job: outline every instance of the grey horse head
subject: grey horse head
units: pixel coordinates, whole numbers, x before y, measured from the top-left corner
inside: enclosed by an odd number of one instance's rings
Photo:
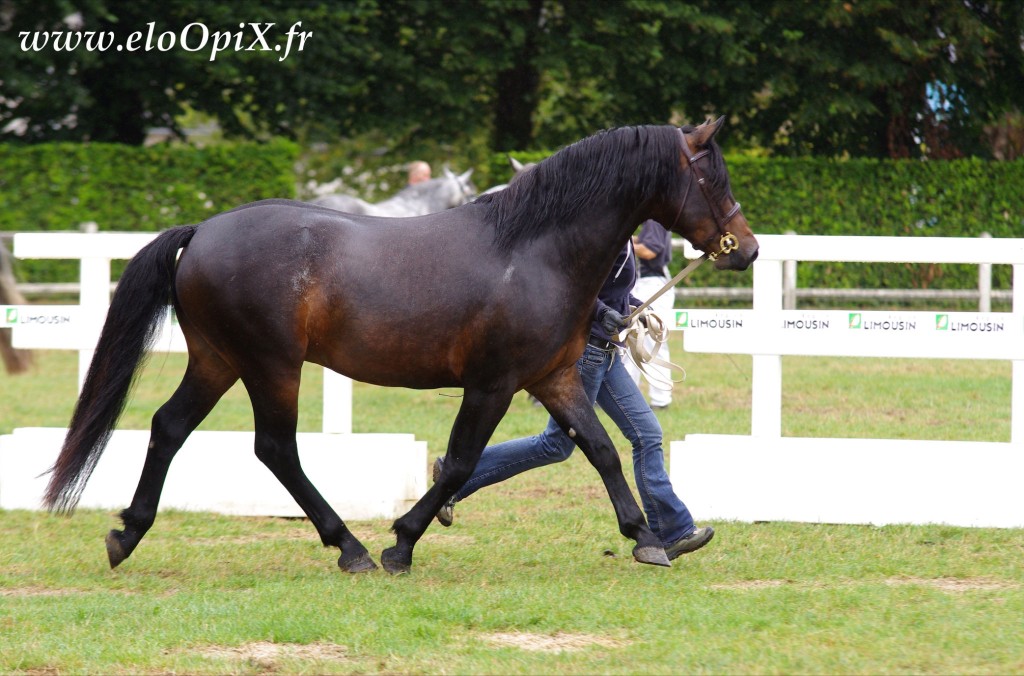
[[[508,157],[510,164],[514,171],[513,180],[518,176],[534,167],[536,163],[532,162],[524,164],[513,157],[509,155]],[[509,184],[499,184],[489,188],[481,194],[488,194],[502,190],[506,188]]]
[[[468,202],[476,196],[476,188],[470,179],[473,172],[472,168],[459,175],[454,174],[448,167],[444,167],[443,172],[444,187],[438,191],[439,198],[443,198],[447,204],[444,208],[459,206]]]
[[[390,198],[375,204],[368,203],[358,198],[345,195],[329,195],[318,198],[313,203],[333,209],[349,213],[379,216],[404,217],[426,215],[464,204],[472,199],[477,192],[470,179],[472,168],[458,176],[445,167],[443,176],[406,187]]]

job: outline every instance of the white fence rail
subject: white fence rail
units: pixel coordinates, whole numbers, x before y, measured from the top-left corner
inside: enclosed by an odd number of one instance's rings
[[[38,314],[33,322],[25,321],[13,325],[15,348],[74,349],[79,351],[79,389],[83,381],[109,305],[111,284],[111,260],[129,259],[155,237],[155,233],[105,233],[16,233],[14,240],[14,256],[18,258],[81,260],[79,306],[35,306],[28,311]],[[323,432],[351,433],[351,381],[325,368],[324,385]],[[184,338],[169,314],[163,329],[153,349],[171,352],[186,352]]]
[[[887,288],[801,288],[797,286],[797,260],[790,259],[783,262],[783,309],[796,309],[799,300],[814,299],[823,299],[834,302],[881,301],[899,303],[929,301],[975,301],[980,312],[990,312],[994,300],[1003,302],[1012,300],[1012,291],[992,289],[992,263],[979,263],[977,287],[970,289],[909,289]],[[751,287],[677,287],[674,291],[676,304],[684,306],[693,299],[717,299],[751,301],[755,295]],[[688,242],[677,237],[673,242],[673,249],[691,259],[699,256]],[[981,238],[992,239],[988,233],[982,233]],[[902,240],[908,238],[893,238]]]
[[[426,490],[426,444],[406,434],[352,435],[352,381],[324,368],[323,391],[323,432],[298,435],[300,459],[325,498],[347,519],[401,516]],[[132,258],[156,233],[15,233],[13,251],[15,258],[80,260],[80,304],[67,306],[42,305],[0,306],[0,327],[11,327],[14,347],[32,349],[63,349],[79,351],[79,391],[87,371],[110,303],[111,260]],[[252,432],[194,432],[174,460],[160,506],[243,514],[299,516],[301,511],[272,478],[254,457]],[[46,484],[40,474],[54,463],[66,430],[22,428],[0,438],[0,507],[36,509]],[[113,436],[80,503],[84,507],[108,507],[130,502],[146,450],[145,432],[117,430]],[[186,352],[184,339],[170,312],[154,345],[155,351]],[[215,491],[203,487],[202,476],[232,476],[232,487]]]
[[[930,522],[986,526],[1024,526],[1024,501],[1017,485],[1024,474],[1024,239],[868,238],[863,237],[761,236],[761,255],[753,267],[753,310],[691,310],[678,313],[687,351],[751,353],[753,362],[751,436],[695,434],[671,443],[673,481],[699,518],[768,519],[861,523]],[[1012,360],[1011,438],[1008,443],[945,442],[872,439],[801,439],[781,436],[783,354],[1000,359]],[[1014,267],[1013,310],[1008,313],[907,313],[783,310],[783,266],[785,261],[821,261],[1006,264]],[[324,432],[300,440],[300,455],[326,497],[345,518],[398,515],[425,491],[426,447],[405,435],[350,435],[351,399],[338,375],[325,371]],[[111,259],[130,257],[154,235],[133,233],[63,234],[18,233],[14,241],[15,257],[81,259],[82,291],[79,306],[25,306],[0,308],[0,319],[14,328],[15,346],[80,350],[84,374],[109,301]],[[164,506],[257,514],[281,514],[281,501],[264,486],[268,472],[253,458],[251,432],[195,433],[171,467]],[[0,438],[0,508],[36,508],[46,480],[37,477],[55,458],[64,430],[22,429]],[[117,432],[93,479],[106,488],[86,493],[82,506],[126,505],[139,475],[116,459],[130,456],[140,463],[146,447],[139,432]],[[195,474],[215,456],[219,475],[231,474],[238,485],[253,485],[253,491],[212,502],[218,496],[195,482]],[[386,496],[376,508],[354,499],[352,491],[331,491],[341,475],[359,476],[363,495]],[[183,350],[181,335],[169,318],[156,349]],[[373,481],[402,472],[400,479],[378,487]],[[394,443],[395,452],[379,452]]]
[[[784,309],[795,309],[799,300],[814,299],[824,299],[835,302],[881,301],[899,303],[936,300],[941,301],[972,301],[978,303],[978,312],[989,312],[993,301],[1008,302],[1012,297],[1012,291],[992,288],[992,264],[979,264],[977,288],[966,289],[829,288],[801,288],[797,286],[796,261],[790,260],[784,264]],[[753,289],[749,287],[677,287],[674,291],[676,304],[684,306],[693,299],[717,299],[750,301],[753,297]],[[30,283],[18,284],[19,291],[27,295],[37,296],[78,294],[82,286],[77,282]],[[697,257],[691,246],[680,238],[674,238],[673,249],[689,258]],[[14,233],[0,233],[0,246],[12,240]],[[82,226],[96,226],[91,222]]]
[[[773,519],[861,523],[940,522],[963,525],[1024,526],[1024,501],[1017,485],[1024,469],[1024,239],[773,236],[760,236],[761,252],[753,267],[753,310],[677,310],[676,327],[683,330],[686,351],[752,354],[751,436],[695,434],[671,443],[672,479],[698,516],[755,520]],[[1011,434],[1009,443],[942,442],[875,439],[801,439],[782,436],[782,355],[812,355],[973,359],[1004,359],[1012,361]],[[1007,264],[1013,266],[1012,313],[817,311],[783,309],[783,265],[790,260],[803,261]],[[686,470],[700,466],[699,481]]]

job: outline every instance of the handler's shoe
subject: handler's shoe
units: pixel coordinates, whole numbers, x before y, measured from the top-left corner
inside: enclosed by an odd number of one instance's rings
[[[454,496],[442,505],[436,516],[437,520],[443,527],[450,527],[453,522],[453,511],[455,500]],[[432,474],[432,482],[436,483],[440,477],[444,461],[444,457],[437,457],[433,465]]]
[[[669,560],[673,560],[684,554],[698,550],[710,542],[714,535],[714,531],[712,527],[708,526],[695,529],[690,535],[680,539],[665,548]]]

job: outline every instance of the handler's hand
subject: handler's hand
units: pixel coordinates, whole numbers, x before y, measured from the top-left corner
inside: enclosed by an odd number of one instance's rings
[[[646,313],[642,313],[637,318],[641,325],[648,329],[648,318]],[[638,308],[631,305],[630,308],[630,314],[634,313]]]
[[[608,335],[615,337],[627,324],[625,317],[613,309],[607,309],[598,322]]]

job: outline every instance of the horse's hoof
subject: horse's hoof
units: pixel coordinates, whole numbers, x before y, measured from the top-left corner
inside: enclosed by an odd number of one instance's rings
[[[660,547],[650,546],[642,547],[638,546],[633,549],[634,559],[638,562],[647,564],[670,567],[671,563],[666,554],[664,549]]]
[[[339,558],[338,565],[341,569],[349,573],[363,573],[372,571],[377,569],[377,566],[368,553],[364,553],[347,561],[343,556]]]
[[[121,533],[116,530],[111,530],[105,538],[105,544],[111,569],[115,568],[129,556],[129,552],[126,552],[120,538]]]
[[[384,550],[381,556],[381,563],[385,571],[393,575],[404,574],[408,574],[411,570],[411,560],[403,560],[398,554],[396,548],[392,547]]]

